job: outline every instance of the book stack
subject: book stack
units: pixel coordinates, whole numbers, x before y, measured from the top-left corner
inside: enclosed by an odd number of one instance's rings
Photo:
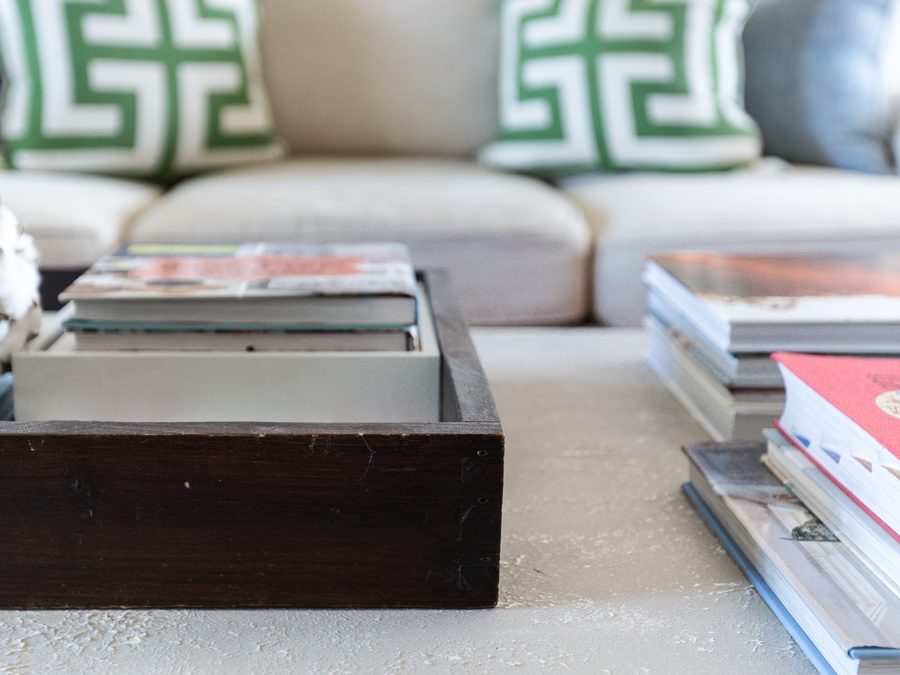
[[[650,341],[647,363],[714,440],[757,440],[763,428],[768,427],[784,406],[784,390],[776,364],[768,357],[777,350],[827,354],[900,355],[900,256],[887,254],[856,257],[742,256],[684,252],[651,257],[643,276],[648,290],[646,326]]]
[[[690,462],[690,482],[683,488],[712,529],[821,672],[852,673],[900,673],[900,359],[778,353],[772,358],[784,376],[787,402],[775,428],[765,430],[766,443],[706,443],[684,448]]]
[[[426,286],[417,281],[407,248],[399,244],[349,244],[247,243],[234,245],[131,245],[98,261],[59,296],[67,304],[58,317],[63,325],[12,357],[16,384],[16,416],[20,421],[75,420],[146,422],[202,422],[225,421],[284,422],[428,421],[439,417],[440,358]]]
[[[64,327],[73,336],[75,349],[90,351],[351,351],[409,350],[415,348],[417,291],[413,268],[406,247],[399,244],[351,244],[315,245],[292,243],[250,243],[235,245],[132,245],[101,259],[60,295],[61,302],[72,302]]]

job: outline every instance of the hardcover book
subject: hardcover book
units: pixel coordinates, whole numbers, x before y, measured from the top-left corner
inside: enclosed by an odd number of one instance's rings
[[[711,342],[708,337],[657,294],[651,290],[647,296],[647,320],[656,323],[689,352],[694,359],[726,386],[733,388],[782,388],[783,384],[777,364],[772,361],[770,352],[760,353],[732,353],[718,347]]]
[[[900,542],[900,359],[869,358],[777,353],[772,356],[781,366],[786,388],[786,406],[777,425],[783,434],[840,488],[895,538]]]
[[[784,407],[784,392],[782,388],[764,389],[760,388],[744,389],[727,387],[714,374],[679,338],[651,316],[646,316],[644,324],[650,342],[647,358],[648,364],[662,382],[714,440],[758,440],[762,429],[769,427]],[[782,380],[774,363],[779,385]]]
[[[651,257],[645,272],[645,282],[666,304],[675,307],[693,329],[705,335],[712,346],[723,351],[757,353],[779,350],[825,352],[900,354],[900,254],[882,254],[862,256],[757,256],[691,252],[681,252]]]
[[[764,464],[818,517],[862,560],[867,562],[872,570],[900,597],[900,543],[893,538],[841,490],[800,451],[780,433],[773,429],[766,429],[764,433],[768,443],[767,453],[763,458]]]
[[[286,331],[280,330],[131,330],[73,329],[70,324],[69,330],[74,336],[74,348],[79,351],[221,351],[244,352],[269,351],[406,351],[418,349],[417,330],[414,326],[404,330],[313,331],[303,330]]]
[[[221,324],[227,328],[277,325],[280,329],[317,328],[384,328],[412,326],[416,319],[416,282],[407,247],[397,243],[359,244],[248,243],[231,245],[195,245],[131,244],[115,254],[102,258],[60,295],[61,302],[74,301],[73,323],[83,329],[92,322],[106,329],[111,324],[130,323],[132,330],[151,323]]]
[[[777,480],[760,462],[765,446],[761,443],[705,443],[684,448],[690,462],[691,483],[697,498],[727,533],[734,546],[751,565],[815,648],[811,658],[820,653],[834,673],[896,673],[900,667],[900,601],[863,562]]]

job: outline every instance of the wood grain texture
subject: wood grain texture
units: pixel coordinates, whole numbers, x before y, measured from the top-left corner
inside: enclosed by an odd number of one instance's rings
[[[485,375],[470,337],[469,328],[462,313],[448,274],[442,271],[432,270],[422,277],[428,289],[442,356],[442,410],[445,421],[482,422],[499,425],[499,416]]]
[[[427,276],[444,362],[445,421],[434,424],[134,424],[52,422],[0,424],[0,589],[0,606],[11,608],[96,607],[491,607],[497,600],[504,440],[490,392],[445,278]],[[468,400],[453,399],[460,392],[467,392]]]

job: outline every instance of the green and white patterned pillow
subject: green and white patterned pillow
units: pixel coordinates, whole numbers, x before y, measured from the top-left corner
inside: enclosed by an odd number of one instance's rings
[[[740,36],[750,0],[501,0],[500,131],[498,139],[482,151],[481,161],[499,168],[546,173],[596,169],[707,170],[730,168],[758,158],[761,146],[757,129],[741,106],[743,73]]]
[[[165,180],[211,168],[278,157],[283,151],[275,137],[270,109],[261,76],[257,36],[257,8],[255,0],[0,0],[0,53],[4,87],[2,122],[3,153],[10,166],[23,169],[84,171]]]

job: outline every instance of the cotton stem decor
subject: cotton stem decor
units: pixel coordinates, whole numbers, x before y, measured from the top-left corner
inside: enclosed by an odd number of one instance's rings
[[[0,202],[0,364],[4,370],[8,368],[11,353],[20,348],[31,338],[37,335],[40,327],[41,313],[39,291],[38,252],[31,236],[22,232],[17,219],[9,208]]]

